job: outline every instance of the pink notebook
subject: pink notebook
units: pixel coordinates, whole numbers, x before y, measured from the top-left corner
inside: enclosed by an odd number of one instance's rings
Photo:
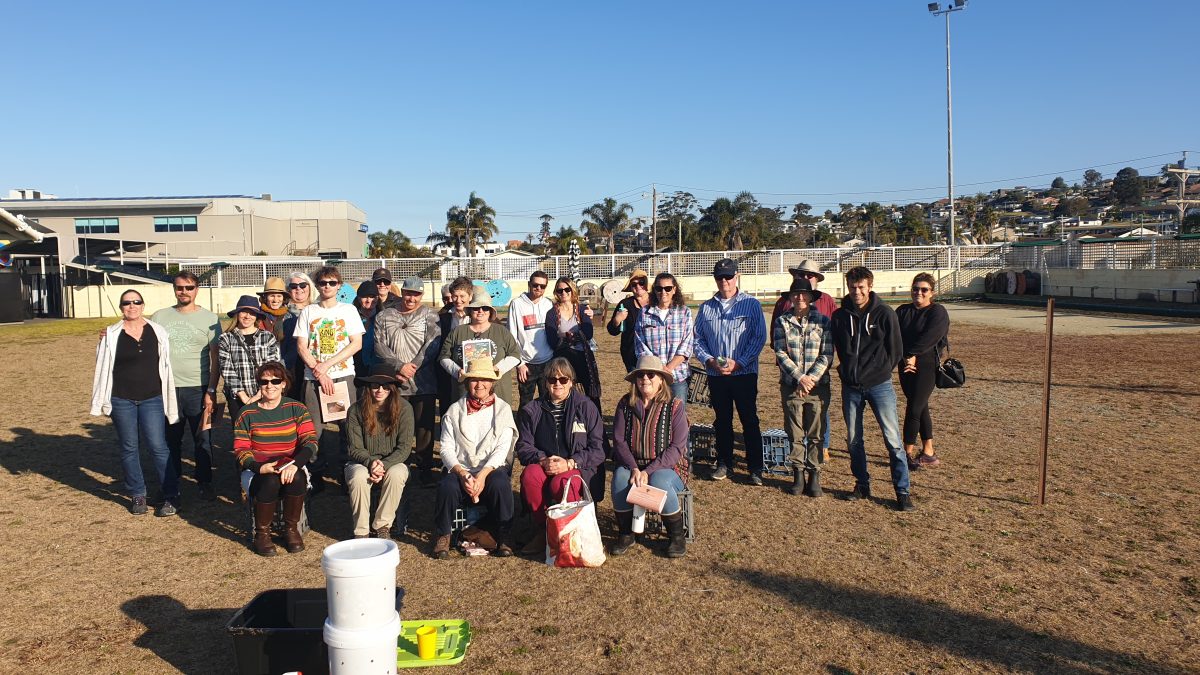
[[[648,485],[640,487],[632,487],[629,492],[627,499],[628,503],[634,505],[641,506],[649,511],[660,513],[665,503],[667,492],[661,489]]]

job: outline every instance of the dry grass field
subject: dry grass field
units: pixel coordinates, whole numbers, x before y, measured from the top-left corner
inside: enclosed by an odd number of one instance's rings
[[[1195,334],[1066,335],[1056,340],[1049,505],[1035,507],[1042,336],[993,326],[954,325],[954,347],[972,379],[963,390],[937,392],[933,400],[941,467],[913,474],[914,514],[894,512],[878,430],[868,425],[867,440],[878,501],[852,504],[837,498],[852,487],[840,414],[833,414],[833,454],[825,474],[826,498],[790,497],[779,478],[758,489],[747,484],[743,465],[734,480],[717,483],[694,477],[698,537],[682,560],[666,560],[643,546],[594,570],[557,570],[526,559],[456,558],[438,562],[426,556],[432,489],[418,492],[413,535],[400,542],[398,584],[407,590],[403,618],[466,618],[476,630],[463,672],[738,672],[889,673],[911,672],[1180,673],[1200,671],[1200,472],[1196,472],[1200,386]],[[220,500],[202,503],[189,476],[178,518],[130,517],[118,489],[114,430],[107,419],[87,416],[96,330],[91,324],[40,339],[37,325],[8,330],[0,377],[10,393],[0,405],[0,569],[5,598],[0,629],[0,671],[14,673],[229,673],[235,665],[224,623],[262,589],[324,586],[319,560],[323,546],[350,536],[348,499],[333,488],[313,500],[307,552],[259,559],[247,548],[226,421],[215,433]],[[782,424],[773,356],[764,351],[758,405],[766,428]],[[606,415],[624,389],[615,338],[600,340]],[[608,500],[598,509],[607,535],[615,529]],[[711,422],[711,410],[692,407],[693,422]]]

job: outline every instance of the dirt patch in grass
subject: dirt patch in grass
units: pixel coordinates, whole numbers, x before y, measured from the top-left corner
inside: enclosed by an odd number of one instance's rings
[[[785,494],[781,477],[758,489],[746,484],[743,464],[732,481],[693,480],[699,537],[683,559],[670,561],[643,545],[595,570],[555,570],[525,559],[454,558],[440,563],[426,556],[433,490],[416,491],[415,534],[402,541],[397,583],[407,589],[404,618],[466,618],[477,635],[462,669],[469,672],[776,671],[822,672],[1195,672],[1200,666],[1200,486],[1194,459],[1200,403],[1195,339],[1187,336],[1108,337],[1068,336],[1057,339],[1049,506],[1031,506],[1036,487],[1042,344],[1037,334],[956,324],[955,351],[972,378],[964,390],[936,392],[933,401],[940,468],[913,474],[914,514],[893,512],[879,432],[868,423],[866,435],[877,496],[873,503],[849,503],[836,498],[852,487],[839,413],[833,415],[834,452],[824,475],[828,496],[817,501]],[[333,488],[314,499],[307,552],[265,560],[247,549],[226,421],[216,432],[219,502],[199,502],[190,476],[184,480],[184,504],[177,518],[131,517],[119,489],[114,433],[108,419],[87,417],[96,329],[90,325],[54,338],[9,341],[0,377],[15,385],[0,409],[1,576],[5,579],[5,620],[0,623],[0,672],[232,672],[235,663],[223,623],[257,593],[268,588],[324,586],[319,564],[322,547],[350,536],[348,499]],[[765,427],[782,426],[773,359],[764,351],[758,403]],[[624,390],[616,340],[601,335],[606,415]],[[611,501],[600,504],[602,527],[612,532]],[[712,422],[711,410],[692,407],[693,422]]]

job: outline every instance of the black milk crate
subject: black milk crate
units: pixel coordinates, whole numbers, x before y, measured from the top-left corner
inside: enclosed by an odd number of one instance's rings
[[[762,434],[764,472],[782,475],[791,475],[792,472],[789,459],[791,448],[791,443],[783,429],[767,429]]]
[[[715,432],[711,425],[701,424],[694,424],[690,426],[688,443],[689,457],[689,462],[704,461],[715,462],[717,457]]]
[[[680,501],[684,518],[685,540],[690,543],[694,541],[696,536],[695,519],[693,504],[693,495],[689,488],[677,493],[677,497]],[[651,535],[660,533],[665,536],[666,532],[661,520],[661,516],[657,513],[648,511],[646,514],[643,534]]]
[[[690,374],[687,397],[687,403],[690,404],[702,405],[711,407],[711,402],[708,381],[708,376],[706,370],[702,367],[698,367],[693,365],[689,367]]]

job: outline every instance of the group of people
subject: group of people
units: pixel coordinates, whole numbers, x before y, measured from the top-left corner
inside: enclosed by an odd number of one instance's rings
[[[267,280],[261,293],[240,298],[223,330],[215,314],[195,304],[200,280],[185,270],[172,279],[177,303],[145,319],[142,294],[132,289],[120,295],[121,320],[103,331],[97,351],[92,413],[111,415],[118,435],[125,487],[134,515],[149,511],[138,442],[144,438],[162,489],[154,513],[165,517],[178,512],[182,434],[190,428],[195,450],[195,476],[201,499],[213,499],[210,418],[220,383],[233,425],[236,465],[250,477],[247,492],[255,518],[253,550],[264,557],[276,554],[270,523],[281,509],[287,552],[305,549],[298,526],[305,498],[331,471],[350,496],[353,537],[389,537],[412,470],[436,489],[431,555],[448,557],[455,513],[468,505],[482,505],[483,517],[462,535],[498,557],[514,554],[511,534],[516,505],[511,478],[515,462],[521,463],[521,502],[536,526],[521,552],[537,556],[545,550],[545,509],[564,496],[578,500],[585,486],[597,502],[609,487],[619,531],[609,553],[621,556],[635,543],[630,489],[651,484],[668,494],[661,514],[671,558],[687,553],[680,493],[689,481],[687,394],[693,357],[703,364],[715,416],[716,462],[711,478],[725,480],[733,470],[733,411],[741,418],[751,484],[763,485],[763,450],[757,410],[759,356],[769,336],[760,301],[740,290],[738,264],[724,258],[712,270],[716,292],[693,313],[675,276],[634,271],[606,327],[619,341],[629,389],[618,402],[607,434],[601,412],[601,380],[593,342],[595,314],[572,279],[534,272],[501,321],[486,290],[463,276],[444,286],[440,311],[424,305],[424,281],[413,276],[396,285],[385,267],[359,286],[353,305],[337,300],[342,274],[334,266]],[[870,403],[884,433],[899,509],[910,510],[908,468],[937,466],[928,402],[949,319],[934,299],[934,278],[924,273],[913,280],[913,302],[893,311],[874,294],[872,272],[860,267],[845,272],[850,291],[839,307],[816,287],[823,278],[818,265],[806,260],[793,271],[794,283],[773,309],[770,334],[780,373],[781,400],[792,450],[793,494],[821,495],[819,474],[828,448],[830,375],[836,350],[855,486],[849,500],[871,496],[862,437],[864,406]],[[896,367],[908,402],[902,435],[890,375]],[[338,428],[336,451],[319,451],[327,424]],[[435,423],[440,416],[440,451],[434,455]],[[374,487],[380,490],[373,514],[370,508]],[[604,463],[611,459],[615,468],[609,480]]]

